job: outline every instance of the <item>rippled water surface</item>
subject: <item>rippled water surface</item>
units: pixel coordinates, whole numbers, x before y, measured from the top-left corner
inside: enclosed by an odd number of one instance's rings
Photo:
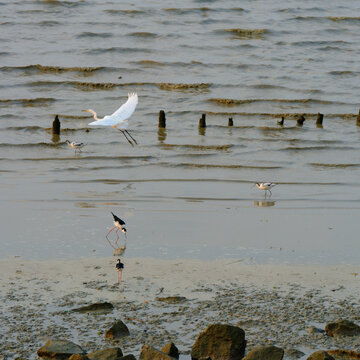
[[[358,263],[360,216],[360,128],[355,125],[359,106],[360,74],[360,3],[352,0],[337,2],[311,1],[202,1],[198,0],[145,2],[109,1],[0,1],[0,125],[1,257],[16,255],[32,258],[73,258],[81,256],[105,256],[112,252],[104,237],[112,225],[111,210],[125,220],[128,228],[127,255],[138,256],[215,258],[220,257],[239,257],[251,262],[328,263]],[[90,117],[80,110],[92,108],[101,116],[112,113],[125,101],[128,92],[138,92],[139,104],[129,123],[139,146],[131,147],[119,131],[106,128],[89,128]],[[279,184],[268,198],[252,184],[258,181],[271,181]],[[60,138],[53,137],[49,129],[56,113],[60,118],[62,129]],[[77,154],[64,143],[67,139],[87,143],[82,153]],[[166,110],[167,130],[158,130],[158,112]],[[207,128],[198,130],[198,120],[206,113]],[[323,127],[316,127],[317,112],[324,113]],[[297,126],[296,119],[304,113],[306,120],[302,127]],[[276,123],[283,115],[286,121],[283,128]],[[234,126],[228,127],[229,116],[233,118]]]

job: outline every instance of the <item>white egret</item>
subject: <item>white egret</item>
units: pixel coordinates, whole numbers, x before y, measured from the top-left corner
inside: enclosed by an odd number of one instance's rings
[[[76,150],[75,151],[76,153],[77,149],[80,153],[81,151],[81,149],[84,145],[85,147],[85,144],[81,142],[74,142],[76,141],[71,142],[68,140],[64,141],[71,147]]]
[[[84,111],[91,113],[96,121],[90,123],[87,125],[96,126],[111,126],[116,129],[122,132],[125,137],[130,144],[133,145],[133,142],[137,144],[136,140],[132,137],[127,129],[128,125],[127,119],[133,114],[138,103],[138,97],[136,93],[128,93],[128,100],[117,110],[111,115],[104,116],[102,119],[99,119],[95,111],[91,109],[83,110]],[[132,142],[128,137],[128,136],[133,140]]]
[[[266,192],[269,191],[270,195],[272,195],[271,190],[273,187],[277,185],[277,184],[269,182],[265,183],[256,183],[255,185],[260,189],[265,191],[265,198],[266,196]]]

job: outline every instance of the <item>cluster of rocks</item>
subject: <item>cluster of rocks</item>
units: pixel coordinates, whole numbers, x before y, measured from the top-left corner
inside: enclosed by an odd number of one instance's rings
[[[246,346],[245,331],[239,327],[225,324],[211,324],[203,331],[198,336],[191,350],[191,360],[283,360],[285,353],[287,358],[297,359],[306,355],[300,351],[295,349],[285,351],[282,348],[271,345],[254,347],[245,355]],[[124,355],[121,349],[117,347],[107,348],[90,353],[86,353],[80,346],[68,341],[60,340],[51,340],[38,350],[37,355],[46,360],[137,360],[133,354]],[[139,360],[170,360],[179,359],[179,352],[176,346],[172,343],[168,343],[160,351],[149,345],[143,345],[140,352]],[[334,337],[347,336],[360,336],[360,326],[346,320],[341,320],[337,322],[327,324],[324,331],[326,335]],[[344,350],[330,350],[328,351],[317,351],[310,355],[306,360],[335,360],[339,359],[348,360],[360,359],[360,354],[354,351]],[[115,340],[130,334],[126,325],[121,320],[117,320],[106,333],[105,337],[111,340]]]
[[[91,353],[86,353],[86,351],[78,345],[72,342],[64,340],[50,340],[36,352],[41,359],[50,360],[117,360],[137,360],[132,354],[124,356],[121,349],[117,347],[108,348],[99,350]]]

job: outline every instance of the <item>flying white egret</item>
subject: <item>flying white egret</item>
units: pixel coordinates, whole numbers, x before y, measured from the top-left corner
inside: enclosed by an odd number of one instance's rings
[[[268,182],[266,183],[256,183],[255,185],[260,189],[265,191],[265,198],[266,196],[266,192],[269,191],[270,195],[272,195],[271,190],[273,187],[277,185],[278,184]]]
[[[71,142],[68,140],[64,141],[71,147],[76,150],[75,151],[76,153],[77,149],[80,153],[81,151],[81,149],[85,144],[81,142],[74,142],[76,141]]]
[[[96,126],[111,126],[116,129],[122,132],[125,137],[130,144],[133,145],[133,142],[137,144],[136,140],[132,137],[127,129],[128,125],[127,119],[133,114],[138,103],[138,95],[135,93],[128,93],[128,100],[117,110],[111,115],[104,116],[102,119],[99,119],[95,111],[91,109],[83,110],[84,111],[91,113],[96,121],[90,123],[87,125]],[[128,137],[128,136],[133,140],[132,142]]]

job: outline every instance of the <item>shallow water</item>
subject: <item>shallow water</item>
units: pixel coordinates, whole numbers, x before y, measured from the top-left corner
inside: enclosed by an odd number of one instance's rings
[[[104,237],[112,225],[111,210],[125,220],[128,228],[127,256],[224,258],[239,257],[248,262],[329,263],[357,263],[360,246],[358,239],[359,221],[360,130],[355,123],[359,105],[358,101],[360,68],[357,61],[360,51],[360,3],[349,1],[334,4],[302,1],[189,1],[183,3],[163,1],[142,5],[124,1],[54,1],[0,2],[0,158],[2,230],[0,257],[19,255],[30,258],[75,258],[81,256],[105,256],[112,252]],[[129,124],[139,145],[133,149],[118,131],[104,128],[87,128],[90,120],[81,110],[92,108],[101,116],[112,113],[126,100],[127,93],[136,91],[139,96],[139,105]],[[270,199],[252,185],[259,180],[279,183]],[[55,114],[59,115],[63,130],[59,139],[53,138],[49,130]],[[64,143],[66,139],[86,142],[86,148],[78,155]],[[158,131],[157,126],[159,109],[167,111],[167,130]],[[199,132],[198,121],[202,113],[207,113],[207,129]],[[317,112],[325,114],[323,129],[315,126]],[[303,127],[296,126],[297,114],[305,114],[306,120]],[[276,125],[285,114],[285,127]],[[234,119],[234,127],[227,126],[229,116]]]

